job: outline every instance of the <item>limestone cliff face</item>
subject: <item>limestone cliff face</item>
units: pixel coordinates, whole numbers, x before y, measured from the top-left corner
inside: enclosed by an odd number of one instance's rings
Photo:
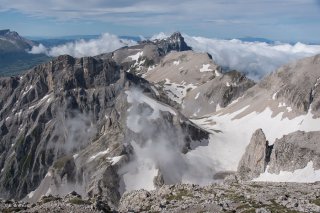
[[[262,80],[259,84],[255,89],[262,88],[272,92],[273,99],[288,106],[292,107],[292,110],[299,114],[305,114],[309,111],[313,113],[316,117],[320,117],[320,71],[320,55],[316,55],[316,56],[305,58],[281,67],[273,73]]]
[[[287,135],[286,135],[280,139],[277,139],[274,145],[270,160],[268,172],[273,173],[278,173],[281,171],[292,171],[306,167],[309,162],[313,162],[313,167],[316,171],[320,169],[320,132],[308,132],[298,131]]]
[[[0,164],[2,171],[0,175],[2,197],[15,198],[21,199],[28,193],[36,188],[47,173],[49,168],[60,158],[71,154],[89,144],[91,139],[95,136],[94,132],[82,133],[76,131],[84,131],[83,129],[90,129],[92,123],[99,129],[104,125],[98,122],[106,113],[110,113],[110,119],[116,120],[116,113],[113,109],[115,99],[125,86],[125,76],[120,74],[120,70],[114,61],[109,60],[103,61],[92,58],[76,59],[69,56],[61,56],[49,63],[41,65],[22,76],[8,79],[1,79],[1,91],[5,91],[1,96],[0,124],[1,128],[1,147]],[[73,130],[69,128],[68,121],[78,123],[79,127]],[[83,119],[77,115],[84,115]],[[114,125],[116,128],[117,121]]]
[[[316,171],[320,169],[320,153],[319,149],[320,141],[320,132],[307,132],[299,131],[286,135],[281,138],[276,140],[272,146],[269,146],[261,129],[259,129],[253,134],[250,142],[246,149],[246,151],[241,160],[238,167],[238,174],[242,180],[251,180],[259,176],[260,174],[265,172],[268,165],[268,173],[279,174],[280,171],[287,171],[292,172],[296,170],[305,168],[309,162],[313,162],[313,167]]]
[[[262,130],[258,128],[254,133],[249,144],[246,149],[246,151],[241,160],[238,167],[238,172],[241,178],[245,180],[249,180],[259,176],[259,174],[264,172],[265,171],[270,153],[267,140]]]

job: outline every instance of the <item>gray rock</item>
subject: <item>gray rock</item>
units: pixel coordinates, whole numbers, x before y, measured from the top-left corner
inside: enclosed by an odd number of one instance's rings
[[[293,183],[289,184],[281,183],[256,183],[244,182],[242,183],[218,184],[202,187],[195,185],[190,185],[184,184],[178,185],[164,186],[156,190],[148,192],[142,190],[130,192],[123,195],[120,201],[118,212],[133,212],[137,211],[142,212],[156,211],[165,212],[253,212],[268,213],[277,211],[280,212],[319,212],[320,206],[313,204],[317,199],[316,192],[319,188],[319,184],[309,184]],[[286,193],[289,194],[296,199],[288,199],[285,203],[278,198]]]
[[[277,139],[274,144],[273,149],[270,160],[268,172],[273,173],[278,173],[281,171],[292,171],[306,167],[308,163],[312,161],[314,170],[320,170],[320,132],[308,132],[298,131],[284,136],[280,139]]]
[[[268,142],[262,130],[263,129],[257,129],[253,134],[249,144],[246,149],[245,153],[239,163],[238,168],[238,172],[241,179],[245,180],[249,180],[251,179],[259,176],[259,174],[264,172],[266,168],[270,154],[270,149],[268,146]]]

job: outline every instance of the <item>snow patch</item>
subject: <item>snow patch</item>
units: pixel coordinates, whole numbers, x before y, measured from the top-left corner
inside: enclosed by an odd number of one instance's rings
[[[272,97],[272,100],[276,100],[276,99],[278,92],[275,92]]]
[[[286,112],[282,112],[274,116],[273,112],[270,108],[266,108],[263,112],[253,112],[236,120],[235,117],[245,111],[250,106],[247,106],[237,111],[229,114],[221,115],[221,112],[216,114],[199,119],[192,119],[192,121],[207,131],[215,133],[210,136],[210,144],[206,147],[199,147],[195,150],[191,151],[196,155],[205,155],[210,159],[213,165],[218,165],[218,169],[222,171],[230,170],[231,171],[236,171],[238,163],[245,151],[245,149],[249,142],[254,131],[260,128],[264,131],[266,138],[270,144],[273,144],[275,140],[281,138],[285,135],[299,130],[308,132],[311,131],[320,131],[320,118],[313,118],[311,110],[305,115],[298,116],[292,119],[282,116]],[[219,110],[219,104],[216,109]],[[213,123],[208,121],[215,121]]]
[[[280,102],[278,106],[279,108],[282,107],[286,107],[286,103],[282,102]]]
[[[287,182],[308,183],[313,183],[319,181],[320,181],[320,170],[315,170],[313,166],[313,162],[311,161],[310,161],[305,168],[294,170],[296,171],[290,172],[286,171],[282,171],[278,174],[269,173],[268,171],[269,167],[266,168],[266,172],[261,174],[258,178],[253,179],[253,181],[258,181],[263,182],[261,181],[274,182]]]
[[[97,158],[107,154],[108,152],[109,154],[109,149],[106,150],[101,152],[100,152],[94,155],[89,158],[88,162],[90,162]]]
[[[15,114],[15,117],[16,115],[19,119],[21,117],[22,111],[21,109],[20,111]]]
[[[111,165],[114,165],[118,163],[123,157],[124,156],[115,156],[117,157],[107,158],[107,159],[111,161]]]
[[[22,96],[26,95],[30,90],[34,88],[34,86],[32,85],[30,85],[26,87],[23,91]]]
[[[29,199],[33,197],[35,192],[36,191],[31,191],[27,196]]]
[[[139,52],[134,55],[129,56],[127,57],[132,58],[130,59],[134,61],[138,61],[138,59],[143,55],[143,51]]]
[[[180,61],[175,61],[174,60],[173,65],[178,66],[180,63]]]
[[[217,104],[216,108],[216,112],[222,110],[224,108],[219,105],[221,104]]]
[[[29,107],[29,110],[32,110],[38,107],[44,103],[45,102],[49,103],[53,100],[52,95],[53,94],[48,94],[46,95],[40,100],[35,104]]]
[[[200,68],[200,72],[210,72],[214,70],[208,68],[212,65],[208,64],[203,64],[201,70]]]
[[[195,97],[195,100],[197,100],[200,94],[200,92],[198,92]]]
[[[172,82],[171,83],[169,79],[165,79],[165,82],[163,86],[163,90],[165,91],[169,98],[179,104],[182,104],[183,100],[186,96],[188,92],[189,91],[198,87],[191,84],[186,84],[186,82],[182,81],[180,84]]]
[[[154,70],[156,66],[154,65],[151,66],[147,68],[149,69],[147,70],[148,72]]]

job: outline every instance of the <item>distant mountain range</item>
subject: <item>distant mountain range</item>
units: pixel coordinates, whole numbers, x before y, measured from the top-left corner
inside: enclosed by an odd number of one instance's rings
[[[43,54],[35,55],[26,53],[34,46],[38,43],[22,37],[16,32],[7,29],[4,30],[0,30],[0,76],[14,75],[20,73],[33,67],[38,64],[48,61],[50,58]]]

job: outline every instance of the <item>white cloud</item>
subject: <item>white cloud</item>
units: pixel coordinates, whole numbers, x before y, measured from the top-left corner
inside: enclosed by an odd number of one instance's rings
[[[215,62],[221,66],[247,73],[249,77],[257,80],[276,69],[280,66],[295,60],[320,53],[320,45],[309,45],[301,43],[292,44],[282,43],[269,44],[261,42],[244,42],[236,39],[230,40],[213,39],[201,37],[195,37],[184,35],[186,43],[193,48],[193,50],[200,52],[207,52],[211,54]],[[92,56],[113,51],[124,46],[136,45],[135,41],[121,39],[114,35],[106,33],[95,39],[87,40],[79,40],[50,48],[46,48],[44,45],[34,46],[29,53],[36,54],[44,53],[50,56],[56,56],[66,54],[76,57]],[[151,40],[160,39],[164,39],[170,36],[170,34],[162,32],[151,37]]]
[[[286,43],[281,43],[269,44],[261,42],[243,42],[237,39],[229,40],[212,39],[201,37],[193,37],[186,35],[184,35],[187,44],[193,48],[193,50],[201,52],[207,52],[211,54],[215,62],[221,66],[248,73],[249,77],[254,79],[258,79],[275,70],[280,66],[295,60],[320,53],[320,45],[309,45],[301,43],[297,43],[293,45]]]
[[[159,33],[154,35],[149,39],[152,40],[156,40],[165,39],[169,37],[170,37],[171,34],[167,33],[161,32]]]
[[[41,44],[39,46],[35,46],[28,52],[32,54],[36,54],[43,53],[49,56],[57,56],[67,54],[76,57],[94,56],[100,54],[104,53],[111,52],[124,46],[130,46],[136,44],[136,41],[120,39],[116,36],[108,33],[102,35],[97,39],[92,39],[87,41],[85,40],[80,40],[73,42],[71,42],[61,45],[50,48],[50,49]]]
[[[47,54],[47,48],[42,44],[37,45],[39,46],[33,46],[31,50],[29,51],[28,52],[28,53],[33,54]]]

